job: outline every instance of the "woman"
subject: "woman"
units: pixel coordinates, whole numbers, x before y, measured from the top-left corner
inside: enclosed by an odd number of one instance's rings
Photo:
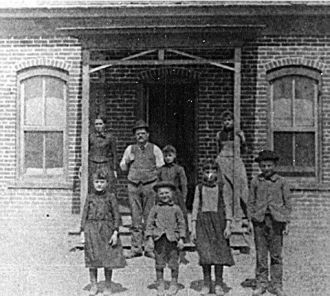
[[[115,185],[117,176],[117,165],[116,142],[116,138],[105,130],[106,119],[99,115],[95,118],[94,124],[95,132],[89,135],[89,175],[88,192],[91,192],[93,188],[92,175],[99,169],[106,170],[108,177],[108,183],[109,191],[115,193],[116,191]]]

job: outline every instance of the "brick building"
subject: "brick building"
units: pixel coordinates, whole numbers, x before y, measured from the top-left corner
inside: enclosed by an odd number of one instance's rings
[[[107,1],[36,1],[35,7],[1,7],[0,12],[0,93],[1,97],[0,124],[0,218],[6,221],[23,220],[34,229],[52,234],[63,230],[63,240],[79,220],[81,207],[86,191],[87,165],[87,136],[95,115],[100,112],[107,116],[107,127],[118,137],[118,155],[122,155],[126,146],[133,141],[131,129],[136,119],[143,118],[150,123],[152,140],[161,146],[171,141],[178,149],[181,162],[187,169],[191,190],[198,179],[200,162],[205,158],[216,156],[215,134],[221,128],[220,115],[226,108],[236,112],[235,126],[244,130],[247,136],[249,151],[244,157],[249,178],[259,170],[253,160],[259,149],[273,148],[281,155],[280,171],[289,178],[292,185],[294,206],[292,228],[288,243],[293,255],[288,263],[291,269],[299,269],[302,279],[309,265],[319,277],[324,277],[329,266],[329,258],[322,250],[329,246],[330,188],[330,41],[330,6],[326,2],[265,4],[260,1],[236,3],[205,1]],[[126,193],[124,174],[120,174],[118,192],[124,210]],[[316,294],[324,288],[324,282],[314,284]],[[312,260],[301,262],[302,255]],[[80,166],[82,174],[80,183],[79,174]]]

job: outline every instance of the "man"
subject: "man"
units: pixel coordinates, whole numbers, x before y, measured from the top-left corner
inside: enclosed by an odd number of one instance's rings
[[[143,252],[142,248],[143,244],[145,223],[147,222],[148,216],[151,209],[155,203],[155,192],[153,188],[157,181],[157,169],[164,165],[163,154],[159,147],[149,142],[149,126],[142,120],[138,120],[133,128],[133,132],[136,139],[136,144],[129,145],[126,149],[120,164],[121,171],[128,171],[128,193],[131,210],[132,220],[132,225],[131,229],[132,233],[131,244],[131,253],[127,256],[130,258],[141,256]],[[144,255],[148,257],[154,257],[153,251],[146,248]]]

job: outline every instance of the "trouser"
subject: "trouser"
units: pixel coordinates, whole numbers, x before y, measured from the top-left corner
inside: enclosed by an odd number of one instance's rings
[[[131,209],[132,222],[131,231],[132,234],[131,239],[131,246],[132,252],[141,253],[144,239],[144,232],[149,213],[152,207],[154,206],[156,194],[152,187],[156,184],[156,180],[154,182],[144,185],[141,183],[137,185],[128,182],[128,193],[129,201]]]
[[[283,232],[285,223],[276,221],[271,217],[273,216],[266,214],[264,222],[253,222],[254,228],[255,239],[256,255],[256,271],[257,285],[266,287],[268,283],[268,252],[270,255],[270,270],[271,284],[275,287],[282,287],[282,279],[283,269],[282,256],[283,236]]]
[[[204,286],[209,287],[210,287],[211,283],[211,269],[212,265],[210,264],[202,264],[203,274],[203,276]],[[223,285],[223,265],[217,264],[214,265],[215,280],[215,284],[218,285]]]

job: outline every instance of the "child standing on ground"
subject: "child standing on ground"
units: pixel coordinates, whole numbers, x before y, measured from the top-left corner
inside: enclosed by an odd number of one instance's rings
[[[196,242],[196,248],[199,255],[199,263],[202,267],[204,284],[200,295],[208,295],[212,289],[211,272],[212,265],[214,266],[215,274],[215,287],[214,291],[217,296],[224,295],[223,270],[223,266],[233,266],[234,262],[229,244],[229,238],[231,234],[232,207],[230,199],[224,201],[222,193],[223,183],[221,172],[216,162],[208,159],[203,166],[203,182],[196,187],[193,205],[192,220],[192,237]]]
[[[165,164],[159,169],[158,174],[158,181],[168,181],[173,183],[176,187],[173,199],[174,203],[178,205],[183,213],[186,225],[186,232],[185,241],[188,242],[190,238],[189,237],[188,221],[187,214],[186,201],[188,189],[187,188],[187,179],[184,168],[176,163],[177,153],[175,147],[171,145],[168,145],[163,148],[163,152]],[[180,262],[185,264],[189,262],[185,257],[185,252],[181,251],[180,254]]]
[[[104,268],[105,280],[105,289],[103,295],[106,296],[111,295],[111,286],[112,270],[118,268],[123,268],[126,264],[121,245],[118,235],[118,231],[120,218],[117,201],[114,193],[107,192],[107,183],[108,177],[106,171],[100,169],[93,174],[93,192],[89,193],[84,206],[81,224],[81,231],[85,245],[85,263],[87,268],[89,268],[90,281],[91,285],[90,291],[90,295],[96,295],[98,291],[97,282],[97,268]]]
[[[252,295],[259,296],[266,292],[267,289],[272,293],[278,296],[285,296],[282,286],[282,276],[283,272],[282,257],[283,235],[288,233],[289,218],[291,210],[290,193],[289,187],[285,179],[277,174],[275,170],[277,162],[279,158],[273,151],[263,150],[259,154],[255,161],[259,163],[261,173],[252,180],[248,202],[248,213],[249,219],[253,224],[255,240],[256,254],[256,270],[257,286]],[[268,285],[268,252],[270,255],[270,274],[271,280]]]
[[[154,186],[154,190],[157,192],[158,204],[154,206],[151,210],[147,221],[146,234],[149,249],[154,249],[155,257],[155,265],[158,287],[157,291],[159,296],[165,295],[164,270],[166,263],[171,270],[171,283],[167,295],[175,295],[178,290],[179,258],[179,250],[182,250],[184,246],[183,240],[185,236],[185,224],[183,214],[179,206],[173,203],[173,195],[177,187],[173,183],[166,181],[160,181]]]

